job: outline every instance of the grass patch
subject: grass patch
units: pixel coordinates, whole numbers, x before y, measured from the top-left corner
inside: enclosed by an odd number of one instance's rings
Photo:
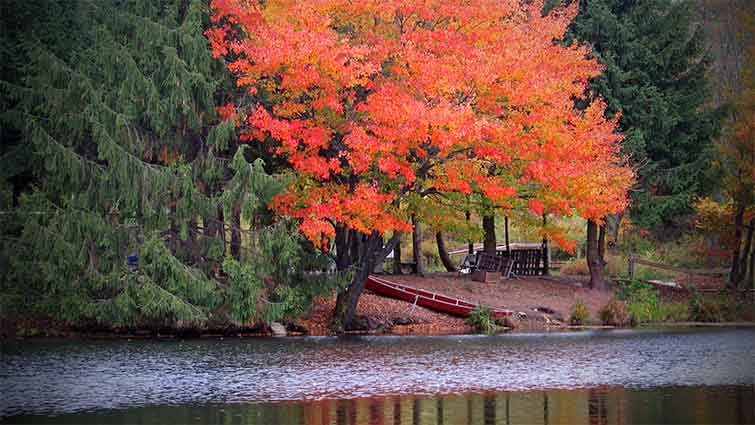
[[[626,276],[627,268],[627,257],[620,255],[613,255],[607,254],[605,258],[606,263],[604,271],[607,276],[612,276],[616,277],[621,276]],[[564,275],[576,275],[585,276],[589,275],[589,269],[585,258],[575,258],[563,263],[560,269],[560,273]]]
[[[584,325],[588,323],[590,318],[590,314],[588,308],[582,300],[578,299],[574,305],[572,309],[569,321],[571,325]]]
[[[634,279],[647,281],[651,280],[670,281],[675,281],[677,278],[676,273],[665,271],[659,270],[655,268],[650,267],[638,264],[635,264]]]
[[[731,296],[722,294],[718,295],[702,295],[698,293],[694,293],[690,301],[690,319],[695,321],[706,322],[716,322],[746,320],[752,316],[752,304],[739,302]]]
[[[470,314],[470,316],[465,319],[465,323],[479,332],[490,334],[495,333],[499,328],[495,321],[492,317],[490,308],[483,306],[477,306]]]
[[[690,304],[685,302],[661,302],[661,311],[665,321],[678,322],[682,322],[690,320]]]
[[[655,287],[648,283],[638,280],[634,280],[620,285],[617,289],[617,297],[626,303],[632,323],[636,324],[665,321],[667,317],[664,304],[661,302],[658,291]]]
[[[563,264],[560,269],[560,273],[564,275],[589,275],[589,271],[585,258],[576,258],[568,261]]]
[[[599,312],[599,316],[602,323],[606,325],[617,326],[626,326],[631,323],[629,310],[624,302],[613,297]]]
[[[662,301],[658,294],[658,290],[650,284],[640,281],[632,281],[621,285],[617,289],[617,296],[626,303],[633,323],[638,324],[652,322],[682,322],[686,321],[711,322],[719,322],[745,320],[748,316],[748,309],[752,309],[752,305],[741,302],[726,294],[718,295],[702,295],[694,292],[688,302],[680,301]]]

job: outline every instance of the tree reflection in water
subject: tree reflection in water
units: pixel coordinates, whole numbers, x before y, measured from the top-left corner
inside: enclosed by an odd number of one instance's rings
[[[755,386],[737,386],[733,387],[674,387],[643,389],[628,389],[616,387],[520,392],[499,392],[444,395],[379,397],[351,399],[272,403],[193,406],[152,406],[130,409],[70,414],[54,417],[37,416],[15,417],[12,423],[135,423],[148,424],[181,423],[257,424],[356,425],[368,424],[425,425],[457,425],[520,424],[543,425],[574,424],[604,425],[646,423],[709,424],[747,424],[755,422]]]

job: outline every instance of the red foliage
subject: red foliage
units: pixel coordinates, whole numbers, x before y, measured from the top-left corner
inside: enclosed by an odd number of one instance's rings
[[[593,220],[623,209],[633,173],[617,157],[621,136],[614,132],[616,120],[604,120],[604,102],[595,100],[585,111],[574,110],[574,98],[583,95],[588,80],[602,71],[596,60],[586,59],[587,47],[554,45],[576,13],[576,3],[542,17],[543,1],[484,0],[279,1],[212,0],[214,28],[206,32],[216,57],[227,56],[238,85],[246,88],[256,103],[247,113],[241,134],[246,139],[270,137],[278,142],[275,153],[286,158],[297,172],[296,182],[273,204],[283,213],[301,219],[303,232],[316,243],[334,234],[333,224],[341,224],[365,232],[409,229],[397,204],[406,195],[444,192],[481,193],[503,207],[510,207],[515,199],[525,198],[534,214],[570,215],[575,212]]]
[[[221,106],[216,107],[216,111],[220,120],[221,121],[225,121],[229,119],[233,119],[236,125],[239,125],[240,123],[238,115],[236,111],[236,105],[233,103],[228,103],[228,104]]]

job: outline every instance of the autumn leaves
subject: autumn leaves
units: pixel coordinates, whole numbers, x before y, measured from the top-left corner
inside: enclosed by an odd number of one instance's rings
[[[324,247],[334,237],[336,224],[366,233],[408,229],[406,212],[398,207],[406,197],[474,194],[485,197],[504,208],[527,208],[535,214],[578,215],[595,220],[626,207],[626,191],[634,176],[618,156],[620,136],[614,132],[616,121],[604,119],[604,103],[597,99],[583,110],[575,109],[575,99],[584,95],[587,81],[602,70],[596,61],[586,58],[587,48],[557,44],[575,13],[575,6],[542,15],[542,1],[526,5],[513,1],[362,1],[324,0],[315,2],[271,1],[261,4],[239,0],[212,0],[214,28],[207,32],[215,57],[225,57],[240,86],[245,88],[252,101],[237,110],[241,135],[252,143],[272,143],[275,154],[287,160],[297,176],[293,185],[273,203],[280,212],[299,219],[305,236]]]

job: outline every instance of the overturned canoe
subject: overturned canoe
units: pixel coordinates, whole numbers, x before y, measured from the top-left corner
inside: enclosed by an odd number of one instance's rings
[[[443,313],[464,317],[468,317],[471,313],[479,304],[466,301],[437,293],[399,284],[374,276],[370,276],[367,281],[366,288],[380,295],[392,298],[403,300],[425,308]],[[501,309],[490,307],[492,318],[501,318],[513,314],[510,310]]]

